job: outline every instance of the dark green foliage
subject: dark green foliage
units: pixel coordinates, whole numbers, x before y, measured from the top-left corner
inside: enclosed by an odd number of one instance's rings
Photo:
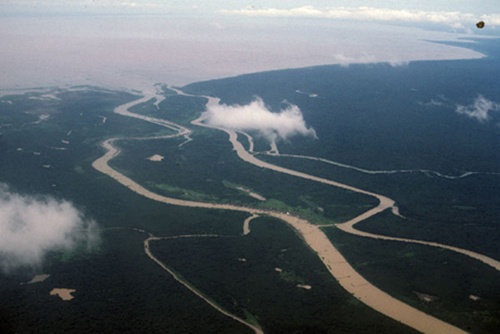
[[[266,103],[275,110],[279,109],[283,100],[296,104],[301,108],[306,122],[316,130],[320,144],[313,140],[292,139],[291,144],[280,145],[280,152],[285,153],[290,152],[322,157],[365,168],[380,169],[405,169],[410,168],[431,169],[446,173],[455,173],[460,170],[497,171],[500,157],[500,146],[498,123],[500,115],[492,113],[493,119],[487,123],[481,123],[455,112],[456,105],[470,105],[479,94],[498,102],[496,98],[500,93],[500,65],[498,61],[489,58],[482,60],[413,62],[403,67],[393,67],[387,64],[352,65],[347,68],[338,66],[325,66],[302,69],[260,73],[213,81],[192,84],[183,88],[189,92],[206,94],[220,97],[226,104],[247,103],[256,95],[262,97]],[[440,106],[429,105],[432,100],[442,102]],[[317,97],[310,98],[308,93],[315,93]]]
[[[329,228],[324,230],[335,245],[360,274],[367,278],[370,282],[399,299],[437,317],[454,324],[473,333],[493,333],[500,324],[500,273],[487,265],[463,255],[442,249],[419,245],[398,242],[375,240],[349,235],[336,229]],[[419,299],[416,292],[423,293],[437,298],[432,301],[426,302]],[[471,296],[478,296],[480,300],[473,300]]]
[[[377,202],[372,198],[334,187],[316,183],[250,165],[240,160],[232,150],[225,133],[213,131],[202,134],[193,133],[192,141],[183,146],[178,146],[183,140],[179,138],[174,140],[132,141],[120,141],[119,146],[125,153],[112,161],[111,165],[124,172],[152,190],[168,196],[183,197],[182,193],[167,193],[162,185],[192,190],[206,196],[203,200],[222,202],[240,203],[245,205],[271,207],[247,195],[225,186],[224,181],[251,186],[253,190],[268,199],[276,198],[288,205],[290,209],[300,213],[301,209],[309,209],[321,217],[336,221],[354,216]],[[151,162],[145,158],[158,153],[166,158],[160,162]],[[184,192],[186,199],[190,199],[189,193]],[[303,191],[307,187],[307,193]]]
[[[143,241],[147,235],[130,229],[135,227],[160,236],[195,234],[218,234],[219,238],[189,238],[151,242],[154,253],[212,299],[237,315],[258,321],[268,333],[400,333],[412,331],[367,308],[341,289],[317,258],[288,227],[270,218],[253,220],[251,235],[241,236],[244,213],[177,207],[154,202],[134,193],[90,166],[103,152],[98,143],[110,137],[146,137],[173,133],[156,125],[114,114],[112,109],[137,97],[130,94],[99,89],[77,91],[52,89],[61,100],[41,99],[37,92],[0,98],[0,182],[7,183],[12,191],[71,200],[87,217],[94,219],[103,230],[103,242],[98,252],[52,253],[43,267],[0,276],[0,332],[206,332],[221,333],[248,332],[247,328],[221,315],[181,286],[144,254]],[[499,258],[498,240],[500,135],[498,114],[491,114],[491,121],[481,123],[454,112],[457,105],[469,105],[480,94],[497,102],[500,91],[500,66],[492,57],[478,60],[430,62],[414,62],[400,68],[382,64],[322,67],[262,73],[189,85],[184,91],[220,97],[225,104],[246,104],[258,95],[276,112],[284,106],[283,100],[299,105],[307,123],[316,129],[319,139],[292,138],[288,143],[278,143],[280,152],[316,156],[367,169],[380,170],[428,169],[455,177],[467,171],[486,172],[459,179],[443,178],[429,172],[370,174],[314,161],[259,155],[260,159],[394,198],[406,221],[385,212],[361,223],[358,227],[377,233],[436,241],[477,251]],[[252,166],[239,160],[223,132],[190,125],[204,109],[205,98],[174,95],[174,91],[165,87],[166,99],[157,106],[150,102],[134,107],[136,112],[181,123],[194,130],[191,141],[181,146],[182,138],[166,140],[118,141],[123,153],[110,164],[152,191],[173,197],[291,211],[319,223],[343,222],[376,205],[373,198]],[[354,237],[330,227],[326,232],[354,266],[373,283],[404,301],[475,333],[491,333],[499,326],[498,273],[478,261],[445,251],[428,247]],[[76,288],[75,299],[68,303],[48,294],[52,287]],[[19,285],[42,271],[52,274],[47,281],[31,285]],[[241,185],[267,198],[260,201],[228,184]],[[414,291],[440,298],[427,304],[419,300]],[[256,150],[268,150],[266,141],[256,138]],[[152,162],[146,159],[155,153],[166,157],[162,162]],[[496,50],[491,42],[483,41],[478,48]],[[311,284],[312,290],[297,289],[296,284]],[[480,296],[479,301],[470,300],[469,295]],[[40,122],[42,114],[50,117]]]
[[[125,229],[103,231],[103,242],[100,253],[86,259],[65,263],[51,262],[44,270],[52,275],[42,283],[18,285],[31,279],[29,273],[6,277],[0,275],[0,293],[2,300],[0,307],[0,327],[4,333],[58,332],[73,333],[92,332],[121,333],[125,332],[142,333],[156,333],[160,332],[181,333],[209,332],[214,333],[252,333],[242,325],[222,315],[181,286],[146,256],[143,250],[143,241],[147,234]],[[59,297],[48,294],[54,288],[67,288],[76,289],[73,301],[62,301]]]
[[[356,301],[336,283],[321,263],[318,257],[305,246],[292,230],[282,222],[269,218],[259,218],[251,222],[251,234],[244,236],[184,238],[155,241],[151,243],[151,249],[165,264],[183,276],[186,280],[225,308],[242,317],[249,313],[255,317],[266,333],[357,333],[371,331],[383,333],[400,333],[412,331],[389,320]],[[312,285],[312,289],[307,290],[297,287],[298,284]]]
[[[479,174],[459,179],[446,179],[430,173],[420,172],[414,172],[372,175],[314,161],[281,157],[261,156],[263,160],[283,166],[306,172],[314,170],[316,175],[331,179],[367,190],[385,195],[395,200],[402,215],[409,219],[404,221],[394,216],[389,212],[362,222],[358,225],[360,229],[390,235],[436,241],[477,251],[498,258],[500,254],[498,243],[500,236],[497,218],[500,214],[500,176]]]
[[[497,226],[493,224],[479,224],[456,222],[458,223],[448,224],[446,229],[443,228],[443,224],[437,221],[423,221],[399,218],[386,211],[356,225],[358,229],[378,234],[388,235],[420,240],[433,241],[474,251],[487,255],[496,259],[500,257],[500,251],[498,247],[498,243],[500,239],[500,232]],[[456,215],[457,220],[462,219],[467,216],[467,212],[462,216]]]

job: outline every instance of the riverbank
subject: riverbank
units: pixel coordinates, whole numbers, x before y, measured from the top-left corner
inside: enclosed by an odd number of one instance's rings
[[[267,215],[280,219],[294,228],[309,247],[316,253],[333,277],[349,292],[356,298],[375,310],[411,327],[421,332],[428,333],[465,333],[464,331],[401,302],[372,285],[358,273],[354,269],[337,250],[318,226],[314,225],[303,219],[283,213],[265,210],[255,209],[228,204],[220,204],[182,200],[159,195],[148,190],[131,179],[110,167],[108,162],[121,152],[113,144],[116,139],[107,139],[102,145],[106,152],[102,157],[93,162],[93,167],[99,171],[111,177],[131,190],[147,198],[167,204],[189,207],[217,209],[246,212],[252,215]],[[378,205],[354,219],[360,221],[394,206],[394,201],[384,196],[359,189],[351,186],[273,165],[259,160],[245,150],[242,144],[238,142],[236,132],[228,129],[218,129],[227,132],[231,142],[239,157],[243,160],[261,167],[338,187],[376,197],[379,201]],[[148,96],[116,108],[123,116],[130,116],[128,109],[133,106],[150,100],[153,96]],[[203,122],[204,114],[192,124],[206,126]],[[147,121],[151,121],[149,117],[133,114],[133,117]],[[214,98],[209,98],[207,105],[219,102]],[[154,124],[163,125],[162,123],[155,120]],[[165,122],[169,127],[173,126],[171,122]]]

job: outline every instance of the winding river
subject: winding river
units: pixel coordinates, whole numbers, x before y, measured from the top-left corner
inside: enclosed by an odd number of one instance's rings
[[[265,215],[277,218],[288,224],[297,231],[307,245],[316,253],[330,273],[339,283],[346,290],[359,300],[375,310],[423,333],[466,333],[460,329],[408,305],[392,297],[369,282],[357,272],[338,251],[322,231],[320,227],[298,217],[275,211],[250,208],[236,205],[211,203],[177,199],[160,195],[145,188],[133,180],[110,167],[108,162],[121,152],[113,143],[123,138],[112,138],[101,143],[106,153],[92,163],[93,167],[97,170],[107,175],[134,192],[152,200],[172,205],[190,207],[237,211],[249,213],[251,217],[258,215]],[[260,160],[250,153],[244,147],[237,139],[237,133],[233,130],[219,128],[227,133],[235,151],[242,160],[260,167],[345,189],[377,198],[379,202],[377,206],[345,223],[335,225],[344,231],[366,237],[417,243],[449,249],[472,257],[482,261],[500,271],[500,262],[480,254],[454,247],[424,241],[390,237],[363,232],[354,228],[355,224],[385,210],[390,209],[397,213],[394,201],[388,197],[327,179],[277,166]],[[171,122],[164,120],[132,113],[128,110],[136,105],[150,101],[156,96],[152,94],[122,105],[115,108],[115,112],[121,115],[145,121],[175,130],[177,134],[163,137],[184,136],[188,142],[191,130]],[[183,282],[182,283],[197,295],[223,314],[246,325],[256,333],[262,333],[261,328],[229,313],[203,295],[198,293]],[[159,238],[151,237],[145,241],[145,251],[149,257],[165,270],[174,275],[171,270],[154,256],[149,249],[149,242]],[[191,124],[208,127],[203,121],[207,115],[203,114]],[[220,101],[211,97],[201,96],[208,99],[207,107]],[[244,225],[244,233],[248,233],[248,219]],[[144,140],[149,138],[140,138]]]

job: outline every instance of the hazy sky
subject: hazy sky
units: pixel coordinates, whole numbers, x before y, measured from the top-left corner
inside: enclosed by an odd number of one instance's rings
[[[155,12],[162,11],[167,13],[178,12],[176,13],[189,12],[195,9],[204,12],[217,11],[221,9],[233,9],[252,8],[256,9],[277,8],[293,8],[309,6],[321,8],[344,7],[348,8],[365,7],[412,10],[470,13],[476,15],[490,14],[498,10],[498,2],[494,0],[460,0],[446,1],[424,0],[374,0],[370,1],[364,0],[317,0],[313,1],[293,0],[275,0],[239,1],[217,0],[204,1],[188,0],[79,0],[2,0],[1,8],[9,11],[32,12],[72,12],[85,11],[106,12],[127,11],[131,13],[144,12]]]
[[[0,88],[30,87],[48,85],[66,85],[88,83],[125,88],[142,88],[158,82],[180,85],[195,81],[266,70],[328,64],[387,61],[397,66],[412,60],[468,58],[482,56],[474,52],[427,42],[427,40],[453,40],[460,37],[500,35],[500,12],[497,1],[315,1],[250,1],[78,0],[1,0],[0,5],[0,62],[2,74]],[[484,20],[487,26],[480,31],[474,25],[478,20]]]

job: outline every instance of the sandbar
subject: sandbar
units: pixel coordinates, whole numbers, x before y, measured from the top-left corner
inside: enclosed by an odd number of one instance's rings
[[[50,274],[38,274],[40,275],[35,275],[31,280],[23,284],[30,284],[42,282],[46,280],[46,279],[50,277]]]
[[[60,297],[63,301],[69,301],[73,299],[75,297],[71,294],[77,291],[75,289],[59,288],[53,288],[55,289],[51,290],[50,295],[56,295]]]
[[[158,162],[163,161],[164,157],[158,154],[155,154],[147,158],[147,160],[154,161],[154,162]]]

